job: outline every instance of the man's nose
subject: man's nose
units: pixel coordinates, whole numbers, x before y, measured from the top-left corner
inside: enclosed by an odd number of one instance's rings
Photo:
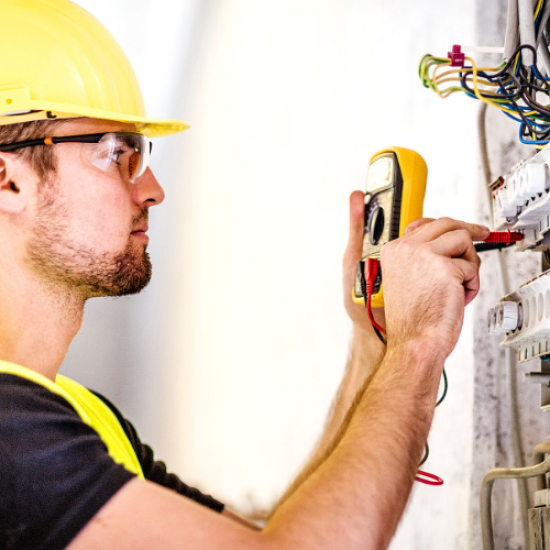
[[[140,208],[153,206],[160,204],[164,201],[165,194],[163,189],[155,177],[150,167],[148,167],[142,176],[138,178],[132,186],[132,192],[134,200]]]

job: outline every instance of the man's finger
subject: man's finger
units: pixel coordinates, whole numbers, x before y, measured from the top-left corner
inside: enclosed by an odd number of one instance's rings
[[[430,223],[424,224],[421,231],[418,231],[410,237],[410,240],[415,240],[419,244],[432,241],[444,234],[452,231],[461,230],[465,230],[470,234],[472,241],[482,241],[488,238],[490,231],[486,226],[459,221],[449,218],[440,218]]]
[[[461,228],[460,230],[451,231],[440,236],[434,240],[421,246],[426,247],[433,253],[453,258],[457,258],[461,257],[477,266],[480,266],[480,259],[475,250],[470,232]]]
[[[465,291],[465,305],[469,304],[478,294],[480,286],[479,270],[480,260],[475,250],[470,233],[463,229],[449,232],[442,235],[433,241],[423,244],[417,249],[419,252],[437,255],[447,259],[454,268],[459,268],[461,281]]]
[[[359,261],[362,250],[364,226],[364,194],[360,191],[354,191],[350,196],[350,228],[348,244],[345,253],[345,257],[354,262]]]
[[[405,229],[404,232],[404,236],[408,235],[417,230],[422,226],[428,223],[435,221],[435,219],[431,218],[421,218],[411,222]]]
[[[454,265],[458,266],[462,273],[463,283],[462,282],[465,292],[465,306],[472,302],[479,292],[480,288],[480,280],[479,271],[476,265],[466,260],[460,258],[458,259],[453,259],[452,261]]]

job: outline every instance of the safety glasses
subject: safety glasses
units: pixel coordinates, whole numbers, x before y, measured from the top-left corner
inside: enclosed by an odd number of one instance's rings
[[[152,152],[152,143],[146,135],[130,132],[117,132],[113,133],[103,133],[45,138],[0,145],[0,152],[11,152],[21,148],[43,145],[49,146],[61,143],[79,143],[90,144],[90,147],[82,147],[83,161],[90,163],[109,175],[121,180],[133,183],[144,173],[148,165],[150,156]]]

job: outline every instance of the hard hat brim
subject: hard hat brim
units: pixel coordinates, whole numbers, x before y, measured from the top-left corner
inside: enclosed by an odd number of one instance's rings
[[[85,107],[51,102],[26,100],[23,104],[18,106],[16,101],[10,106],[10,113],[0,113],[0,126],[40,120],[48,120],[78,118],[84,117],[89,118],[135,124],[137,131],[153,138],[171,135],[185,131],[190,127],[190,123],[182,120],[162,119],[156,119]]]

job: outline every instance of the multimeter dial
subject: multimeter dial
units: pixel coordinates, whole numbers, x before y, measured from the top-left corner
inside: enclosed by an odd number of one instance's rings
[[[377,197],[372,202],[374,203],[369,210],[365,224],[368,228],[368,232],[370,244],[374,246],[380,242],[385,230],[385,209],[383,204],[381,204]]]

